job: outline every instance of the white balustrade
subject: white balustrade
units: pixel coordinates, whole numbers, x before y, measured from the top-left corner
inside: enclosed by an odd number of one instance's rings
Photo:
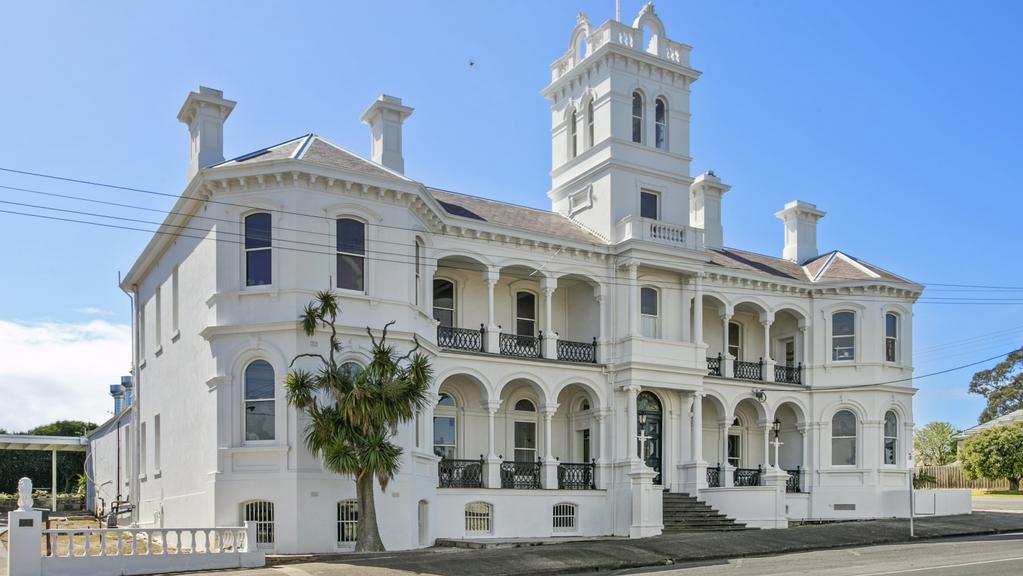
[[[43,558],[177,555],[184,554],[232,554],[254,550],[254,543],[250,544],[251,536],[247,527],[219,527],[215,528],[79,528],[42,530],[42,534],[48,546]]]

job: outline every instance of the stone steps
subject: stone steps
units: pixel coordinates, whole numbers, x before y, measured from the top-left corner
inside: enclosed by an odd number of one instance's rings
[[[663,496],[662,511],[663,533],[717,531],[734,531],[751,529],[718,511],[695,497],[687,494],[665,492]]]

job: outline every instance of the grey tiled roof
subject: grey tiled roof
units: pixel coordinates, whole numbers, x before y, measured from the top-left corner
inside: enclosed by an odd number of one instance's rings
[[[909,281],[863,261],[838,251],[828,252],[808,261],[801,266],[789,260],[731,248],[711,249],[711,264],[731,269],[762,273],[781,278],[802,281],[813,281],[817,284],[837,283],[861,280],[881,280],[895,283],[912,284]],[[839,254],[850,259],[877,275],[871,275],[851,264],[843,258],[835,257]]]
[[[393,181],[408,181],[408,179],[377,164],[345,150],[314,134],[308,134],[303,136],[229,160],[215,166],[246,165],[290,158],[359,173],[379,179]]]
[[[427,188],[430,193],[450,215],[483,221],[499,226],[518,229],[581,243],[607,245],[604,240],[583,228],[568,218],[557,213],[431,188]]]

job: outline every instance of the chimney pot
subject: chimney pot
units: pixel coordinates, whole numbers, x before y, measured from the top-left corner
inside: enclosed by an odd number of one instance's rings
[[[704,233],[704,245],[709,248],[723,248],[723,228],[721,216],[721,204],[723,195],[730,190],[730,186],[722,183],[712,170],[697,177],[690,187],[691,194],[690,213],[690,226],[703,229]]]
[[[371,131],[371,157],[373,161],[399,173],[404,174],[404,162],[402,148],[402,127],[405,120],[413,113],[414,109],[403,105],[400,98],[387,95],[380,95],[362,116],[361,121],[369,126]]]
[[[784,209],[774,214],[784,222],[784,245],[782,258],[800,264],[818,256],[816,228],[818,220],[825,216],[825,212],[818,210],[815,204],[795,200],[785,204]]]

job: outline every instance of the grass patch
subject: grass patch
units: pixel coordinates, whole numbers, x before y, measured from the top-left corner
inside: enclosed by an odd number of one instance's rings
[[[1023,491],[999,490],[985,490],[975,489],[971,491],[973,496],[989,496],[996,497],[1019,498],[1023,498]]]

